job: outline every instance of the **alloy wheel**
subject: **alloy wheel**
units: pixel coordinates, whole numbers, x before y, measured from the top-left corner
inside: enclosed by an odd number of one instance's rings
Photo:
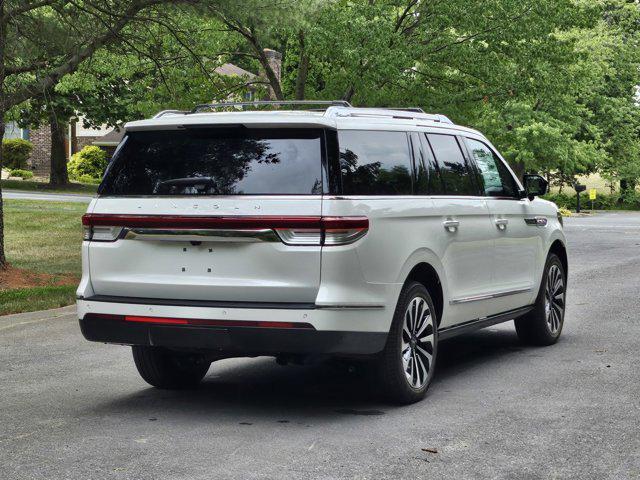
[[[553,265],[549,269],[545,289],[545,313],[547,324],[551,333],[555,335],[561,327],[565,305],[565,290],[563,274],[558,265]]]
[[[423,297],[416,296],[409,303],[405,311],[402,334],[402,344],[401,351],[403,367],[407,382],[415,389],[421,389],[427,382],[433,362],[435,334],[433,318],[427,302]]]

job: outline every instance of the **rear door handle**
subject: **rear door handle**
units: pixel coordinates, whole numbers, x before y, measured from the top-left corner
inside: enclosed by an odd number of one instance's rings
[[[500,218],[495,220],[495,223],[498,229],[503,230],[505,230],[507,227],[508,223],[508,219],[507,219]]]
[[[459,226],[460,222],[456,220],[445,220],[443,223],[444,228],[448,231],[452,233],[456,232]]]

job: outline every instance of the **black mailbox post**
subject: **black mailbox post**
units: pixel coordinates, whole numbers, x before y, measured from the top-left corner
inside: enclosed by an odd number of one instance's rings
[[[577,205],[576,212],[580,213],[581,208],[580,201],[580,193],[586,190],[586,185],[578,184],[580,183],[574,183],[574,188],[576,192],[577,201]]]

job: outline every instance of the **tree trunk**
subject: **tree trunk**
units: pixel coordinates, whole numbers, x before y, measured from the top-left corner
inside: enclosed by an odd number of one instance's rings
[[[261,48],[259,44],[254,42],[254,48],[258,56],[258,59],[262,67],[272,92],[270,96],[275,97],[272,99],[279,100],[284,100],[284,96],[282,90],[280,82],[277,77],[271,66],[265,53]]]
[[[295,90],[295,100],[305,100],[305,95],[306,84],[308,73],[309,61],[309,57],[306,51],[305,46],[304,33],[302,30],[298,33],[300,53]]]
[[[7,108],[5,101],[5,75],[6,71],[5,66],[5,52],[7,32],[5,22],[0,22],[0,173],[3,165],[2,143],[5,131],[5,116]],[[0,270],[5,269],[7,265],[4,248],[4,236],[3,207],[1,181],[0,183]],[[0,0],[0,18],[5,18],[5,5],[4,1]]]
[[[352,86],[350,86],[341,99],[351,103],[351,100],[355,92],[354,87]]]
[[[524,176],[525,171],[525,167],[524,162],[520,161],[516,161],[518,162],[513,162],[511,165],[514,172],[520,181],[522,181]]]
[[[625,198],[628,193],[635,191],[637,180],[635,179],[630,179],[624,178],[620,180],[620,195],[618,199],[618,203],[623,203]]]
[[[65,143],[64,139],[66,131],[66,122],[62,122],[54,113],[50,116],[51,136],[50,173],[50,184],[58,186],[66,185],[69,183],[67,169],[67,160],[65,148]]]
[[[2,187],[0,182],[0,270],[6,269],[7,265],[4,249],[4,231],[3,214],[3,210]],[[4,135],[5,129],[5,124],[4,120],[5,112],[0,110],[0,144],[1,146]],[[2,148],[0,148],[0,172],[2,169],[3,161],[3,157]]]

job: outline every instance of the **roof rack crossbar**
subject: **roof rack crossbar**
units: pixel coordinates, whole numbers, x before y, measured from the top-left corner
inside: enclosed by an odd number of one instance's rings
[[[326,105],[327,107],[331,106],[352,107],[352,106],[349,102],[342,100],[317,100],[315,101],[307,100],[269,101],[263,100],[258,101],[236,102],[226,102],[196,105],[189,113],[197,113],[206,110],[210,110],[228,108],[230,107],[235,108],[266,106],[284,106],[288,105],[305,106],[307,105],[314,106]]]

